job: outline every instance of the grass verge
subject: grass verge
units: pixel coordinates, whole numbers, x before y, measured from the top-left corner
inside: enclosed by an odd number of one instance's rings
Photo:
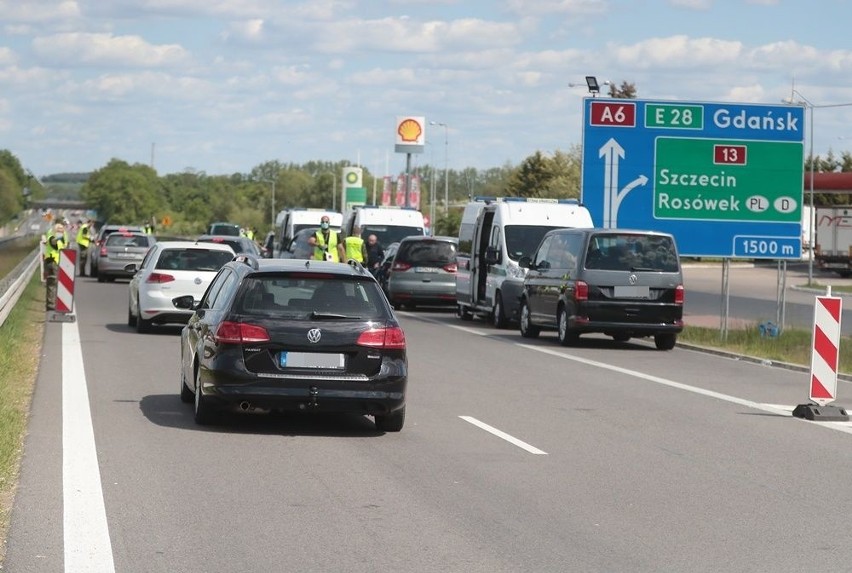
[[[691,326],[686,326],[677,339],[683,342],[763,359],[800,365],[809,367],[811,359],[811,330],[787,328],[777,337],[762,337],[756,324],[744,329],[728,329],[727,340],[722,340],[720,329]],[[839,372],[852,375],[852,338],[843,336],[840,343]]]
[[[36,272],[18,302],[0,328],[0,347],[3,351],[0,355],[0,541],[0,563],[4,562],[7,536],[23,450],[23,443],[26,432],[33,389],[38,372],[44,329],[44,288]]]

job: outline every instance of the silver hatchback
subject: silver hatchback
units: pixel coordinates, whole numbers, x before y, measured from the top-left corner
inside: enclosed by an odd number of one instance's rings
[[[414,307],[418,305],[445,305],[456,307],[456,274],[457,270],[456,255],[458,241],[455,237],[432,236],[408,236],[401,240],[390,268],[387,280],[387,293],[389,301],[397,309],[405,306]]]
[[[134,273],[129,272],[124,268],[130,263],[141,263],[148,250],[155,242],[155,238],[151,235],[139,232],[120,231],[108,235],[104,243],[100,248],[97,270],[97,278],[98,282],[112,281],[116,278],[131,278]]]

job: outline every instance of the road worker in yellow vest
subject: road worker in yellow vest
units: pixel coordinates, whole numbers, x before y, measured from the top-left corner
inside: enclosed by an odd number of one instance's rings
[[[79,275],[84,276],[87,274],[85,269],[88,257],[88,250],[91,243],[92,227],[92,222],[90,218],[85,224],[81,219],[78,223],[79,226],[76,237],[76,242],[79,254]]]
[[[367,255],[366,243],[361,236],[361,228],[358,226],[353,226],[352,234],[346,237],[343,242],[344,246],[344,260],[347,261],[354,259],[362,264],[366,261]]]
[[[55,311],[57,290],[57,279],[60,255],[60,251],[65,248],[67,244],[67,240],[65,236],[65,228],[63,224],[58,223],[46,234],[43,253],[44,274],[46,286],[46,311]]]
[[[321,216],[320,229],[315,232],[314,255],[314,260],[325,260],[339,262],[344,253],[338,232],[330,230],[330,218],[326,215]]]

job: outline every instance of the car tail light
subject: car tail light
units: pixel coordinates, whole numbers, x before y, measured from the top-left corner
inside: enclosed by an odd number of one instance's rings
[[[403,262],[394,262],[391,268],[391,271],[405,271],[411,268],[411,265],[407,263]]]
[[[683,285],[678,285],[675,290],[675,301],[674,299],[675,304],[683,304],[685,299],[685,291]]]
[[[575,289],[574,296],[575,300],[579,301],[583,301],[588,300],[589,294],[589,289],[588,284],[583,281],[578,280],[575,284]]]
[[[453,273],[457,272],[458,268],[458,267],[457,263],[450,263],[442,267],[446,272]]]
[[[175,280],[174,276],[168,274],[162,273],[153,272],[146,278],[146,283],[155,283],[159,284],[171,282]]]
[[[406,345],[404,331],[399,327],[391,327],[389,328],[374,328],[361,333],[356,343],[357,345],[375,348],[390,349],[405,349]]]
[[[102,246],[100,250],[100,251],[99,255],[103,257],[107,257],[107,250],[105,246]]]
[[[269,342],[270,338],[268,332],[264,327],[240,322],[224,321],[218,327],[214,335],[214,341],[218,344],[235,344],[265,342]]]

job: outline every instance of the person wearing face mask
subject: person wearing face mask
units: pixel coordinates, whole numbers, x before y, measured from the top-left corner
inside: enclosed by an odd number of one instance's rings
[[[65,226],[58,222],[45,238],[43,259],[46,290],[46,310],[51,311],[55,310],[57,287],[57,279],[60,251],[67,246],[67,240],[65,236]]]
[[[344,255],[343,246],[338,233],[330,230],[330,218],[326,215],[321,216],[320,229],[316,231],[315,236],[314,260],[326,260],[339,262]]]

